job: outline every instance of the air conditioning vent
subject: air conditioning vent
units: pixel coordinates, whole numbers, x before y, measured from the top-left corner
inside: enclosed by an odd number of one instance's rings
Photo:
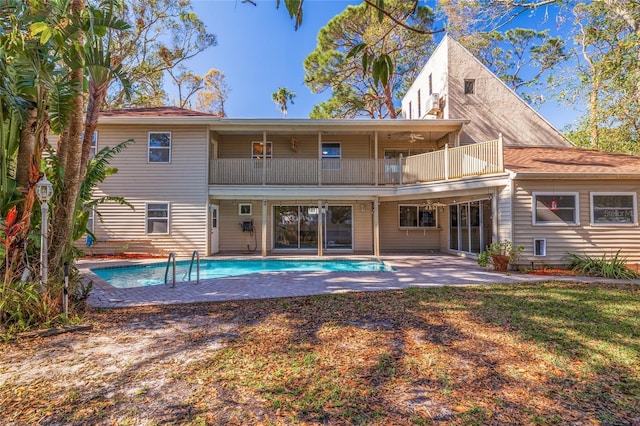
[[[430,115],[438,113],[440,110],[439,94],[435,93],[432,93],[427,100],[426,110],[426,114]]]

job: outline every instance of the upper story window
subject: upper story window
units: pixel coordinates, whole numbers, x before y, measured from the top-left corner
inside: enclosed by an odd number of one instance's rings
[[[412,119],[412,103],[410,100],[409,105],[409,119]]]
[[[475,92],[475,79],[465,79],[464,82],[464,93],[467,94],[474,94]]]
[[[559,193],[555,194],[533,193],[533,225],[579,225],[578,193]]]
[[[591,193],[591,225],[637,225],[637,204],[636,193]]]
[[[399,228],[433,228],[437,227],[437,218],[436,209],[430,206],[408,205],[399,205]]]
[[[146,203],[146,234],[169,234],[169,203]]]
[[[432,95],[433,93],[433,81],[432,74],[429,74],[428,79],[428,83],[429,95]]]
[[[264,142],[252,142],[252,159],[263,159],[265,156],[268,160],[272,158],[272,142],[268,141],[266,143],[266,150]]]
[[[322,144],[322,169],[340,169],[341,149],[341,144],[338,142],[326,142]]]
[[[148,151],[148,163],[171,163],[171,132],[149,132]]]
[[[422,117],[421,110],[421,91],[422,90],[418,89],[417,96],[417,100],[418,106],[417,104],[418,110],[418,118],[420,118]]]

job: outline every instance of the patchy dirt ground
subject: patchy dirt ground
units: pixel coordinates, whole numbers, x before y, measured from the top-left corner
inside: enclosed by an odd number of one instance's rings
[[[623,314],[637,312],[640,289],[628,287],[593,289],[587,285],[549,285],[540,292],[538,287],[482,289],[452,289],[416,290],[286,299],[135,308],[88,312],[93,330],[0,344],[0,422],[4,425],[44,424],[139,425],[173,424],[328,425],[356,424],[389,425],[431,424],[448,425],[523,424],[640,425],[640,369],[637,327],[623,318],[608,319],[609,303]],[[605,347],[592,346],[604,338],[592,321],[611,322],[617,331]]]

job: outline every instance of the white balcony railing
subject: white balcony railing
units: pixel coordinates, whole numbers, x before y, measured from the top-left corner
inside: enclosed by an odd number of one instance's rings
[[[209,180],[210,184],[226,185],[230,184],[239,185],[366,185],[409,184],[421,182],[429,182],[491,174],[503,172],[502,147],[501,139],[493,141],[448,149],[397,159],[298,159],[289,158],[275,159],[215,159],[210,162]]]

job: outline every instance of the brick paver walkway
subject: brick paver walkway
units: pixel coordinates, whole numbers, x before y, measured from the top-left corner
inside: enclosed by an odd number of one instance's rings
[[[147,262],[149,261],[81,261],[77,266],[88,280],[93,280],[94,286],[88,300],[91,306],[112,308],[132,306],[191,303],[197,302],[288,297],[359,291],[377,291],[418,287],[428,287],[448,285],[477,285],[497,283],[539,282],[550,278],[516,273],[505,274],[488,271],[478,266],[474,260],[454,256],[440,255],[431,256],[384,256],[380,259],[393,267],[396,272],[289,272],[263,273],[233,277],[204,280],[197,284],[193,282],[178,282],[175,289],[168,285],[161,285],[124,289],[113,288],[98,277],[90,273],[89,268],[121,263],[126,264]],[[551,277],[555,280],[586,281],[596,280],[583,277]],[[153,262],[162,262],[158,258]]]

